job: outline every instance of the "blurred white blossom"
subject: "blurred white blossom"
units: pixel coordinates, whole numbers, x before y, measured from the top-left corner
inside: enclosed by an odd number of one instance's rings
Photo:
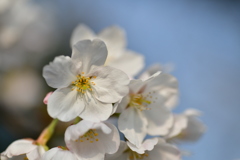
[[[1,99],[6,106],[7,106],[6,109],[12,111],[17,111],[17,112],[30,109],[30,108],[35,107],[40,102],[42,98],[41,97],[43,94],[43,82],[41,77],[36,71],[29,68],[21,68],[21,69],[9,72],[2,77],[1,90]]]
[[[85,25],[81,24],[77,26],[73,32],[71,39],[71,46],[72,46],[77,42],[80,40],[87,39],[91,39],[98,38],[104,41],[105,42],[108,49],[108,56],[105,65],[111,66],[119,69],[123,71],[129,75],[129,77],[133,77],[139,73],[144,66],[144,57],[140,54],[130,50],[126,49],[126,40],[125,31],[121,28],[117,26],[114,26],[106,28],[96,35],[90,28]]]
[[[165,102],[165,106],[170,109],[172,110],[173,109],[177,106],[178,102],[179,95],[179,91],[180,90],[176,89],[178,84],[175,79],[172,79],[169,73],[173,68],[173,66],[172,64],[162,65],[158,64],[154,64],[144,71],[139,77],[141,79],[146,79],[151,76],[157,72],[161,71],[160,78],[161,76],[161,80],[160,81],[164,84],[168,84],[168,86],[171,86],[172,84],[172,87],[170,87],[163,89],[159,90],[159,92],[161,95],[166,97],[167,101]]]
[[[0,70],[4,71],[27,64],[34,66],[39,66],[42,59],[46,54],[51,53],[51,50],[55,49],[57,41],[57,30],[55,29],[54,10],[53,6],[48,5],[48,7],[41,5],[37,4],[30,0],[11,0],[7,2],[5,0],[1,0],[2,5],[0,8],[0,58]]]
[[[183,113],[174,115],[174,124],[167,136],[165,137],[168,141],[175,142],[184,142],[195,141],[197,140],[203,135],[206,130],[206,128],[204,124],[200,121],[198,117],[201,115],[201,112],[197,110],[193,109],[188,109]]]

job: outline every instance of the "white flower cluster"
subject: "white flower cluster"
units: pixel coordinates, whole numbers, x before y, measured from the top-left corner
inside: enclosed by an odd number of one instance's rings
[[[75,29],[71,40],[72,52],[72,56],[58,56],[48,65],[43,68],[43,76],[50,87],[57,88],[52,94],[48,94],[44,101],[47,103],[47,110],[50,116],[61,121],[66,122],[76,119],[79,121],[68,127],[65,133],[65,140],[66,146],[61,146],[53,148],[49,150],[46,145],[46,137],[50,137],[47,128],[43,135],[36,141],[29,139],[23,139],[13,142],[1,155],[1,159],[5,159],[24,156],[26,159],[33,160],[144,160],[180,160],[182,156],[182,151],[175,145],[181,141],[190,141],[197,140],[204,132],[205,128],[203,124],[198,120],[199,112],[192,109],[187,111],[182,114],[173,114],[172,110],[177,103],[178,95],[178,84],[176,78],[169,74],[162,71],[157,67],[153,67],[144,72],[138,79],[133,79],[141,70],[144,66],[144,56],[126,49],[125,32],[120,28],[115,26],[107,28],[98,34],[94,34],[87,26],[81,24]],[[111,117],[117,117],[118,121],[117,127],[107,121]],[[124,136],[123,141],[120,140],[120,133]]]

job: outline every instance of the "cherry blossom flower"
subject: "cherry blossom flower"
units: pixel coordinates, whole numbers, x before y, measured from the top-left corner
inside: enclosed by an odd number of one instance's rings
[[[165,140],[160,138],[151,138],[153,139],[148,139],[146,140],[138,147],[128,142],[121,141],[121,144],[118,151],[114,154],[113,155],[109,155],[107,154],[105,159],[108,160],[154,160],[158,159],[159,160],[180,160],[181,154],[179,150],[174,146],[165,142]]]
[[[78,124],[68,127],[65,133],[65,141],[67,146],[71,152],[75,153],[77,157],[83,160],[89,160],[87,159],[96,160],[103,160],[104,158],[105,153],[111,154],[115,153],[118,149],[120,144],[120,139],[119,134],[115,126],[106,122],[96,123],[88,121],[83,120],[78,123]]]
[[[178,114],[174,115],[174,124],[169,133],[164,138],[171,142],[176,142],[191,141],[195,141],[199,139],[202,136],[206,129],[205,125],[197,118],[202,114],[197,110],[193,109],[188,109],[182,114]]]
[[[79,116],[84,119],[97,122],[105,120],[111,115],[113,109],[112,104],[122,99],[128,92],[129,77],[125,73],[117,69],[107,66],[103,66],[107,56],[107,48],[103,41],[95,39],[94,41],[86,40],[80,41],[73,46],[73,50],[72,57],[62,56],[56,57],[52,63],[44,67],[43,72],[43,76],[46,80],[47,84],[52,87],[57,89],[49,98],[47,107],[49,115],[62,121],[69,121]]]
[[[37,145],[34,140],[30,139],[19,139],[21,140],[17,140],[10,144],[8,148],[2,153],[1,154],[2,157],[0,158],[5,157],[6,159],[9,158],[16,157],[17,159],[20,155],[22,157],[24,153],[24,157],[26,157],[26,159],[33,160],[40,160],[42,155],[45,151],[44,147],[40,145]]]
[[[173,109],[177,106],[178,102],[179,95],[178,91],[179,92],[177,88],[177,84],[175,80],[172,80],[172,76],[168,76],[170,71],[171,69],[172,71],[173,66],[170,64],[163,66],[159,64],[156,64],[151,66],[138,77],[141,79],[146,79],[151,76],[155,73],[161,71],[160,77],[162,77],[162,81],[166,81],[162,83],[168,83],[167,86],[171,86],[172,84],[172,87],[167,87],[164,89],[160,90],[160,94],[163,96],[167,97],[167,101],[165,102],[165,106],[170,109],[172,110]]]
[[[144,57],[141,55],[133,51],[126,49],[126,38],[125,33],[123,29],[117,26],[114,26],[106,28],[96,35],[90,28],[85,25],[81,24],[77,26],[73,32],[71,39],[71,46],[72,46],[77,42],[80,40],[98,38],[102,40],[106,43],[109,53],[105,64],[119,69],[123,71],[129,75],[131,77],[132,77],[139,73],[144,66]]]
[[[53,148],[43,154],[42,159],[43,160],[79,160],[74,153],[73,153],[67,149],[59,147],[54,147],[56,148]]]
[[[163,77],[159,72],[153,75],[145,80],[131,80],[129,87],[130,87],[130,91],[128,95],[123,98],[118,107],[117,112],[121,112],[118,123],[119,130],[121,131],[130,142],[139,147],[141,144],[146,134],[153,135],[166,135],[171,127],[173,123],[173,118],[172,114],[169,109],[165,105],[165,103],[168,99],[168,97],[162,95],[163,90],[171,88],[173,89],[177,89],[177,82],[175,78],[170,75],[166,74],[165,73]]]

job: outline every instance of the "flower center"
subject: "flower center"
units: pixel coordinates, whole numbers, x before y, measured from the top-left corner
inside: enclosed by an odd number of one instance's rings
[[[142,154],[138,154],[138,153],[133,151],[129,151],[129,159],[132,160],[133,159],[134,160],[143,159],[144,157],[148,157],[148,154],[146,153]]]
[[[153,95],[151,95],[157,93],[154,91],[152,92],[148,92],[145,96],[142,94],[131,94],[130,96],[130,100],[129,107],[136,107],[134,108],[141,110],[139,111],[148,110],[152,109],[148,107],[150,104],[155,103],[155,100],[159,99]]]
[[[88,142],[92,143],[96,141],[100,141],[98,140],[100,139],[96,138],[98,136],[98,132],[97,134],[96,129],[91,129],[83,135],[79,137],[80,138],[74,141],[76,142],[81,141],[79,142],[90,141]]]
[[[90,81],[92,78],[96,78],[96,76],[92,77],[87,77],[83,76],[84,72],[82,72],[82,75],[80,74],[76,76],[77,78],[76,80],[72,82],[73,87],[72,90],[76,90],[75,89],[79,92],[84,94],[85,93],[87,92],[85,91],[90,91],[90,93],[93,89],[92,90],[92,85],[95,85],[95,83]]]
[[[149,105],[152,103],[149,99],[148,101],[148,97],[149,96],[145,97],[141,94],[134,94],[130,96],[130,101],[129,106],[134,107],[137,109],[139,109],[141,111],[145,110],[149,110],[151,108],[148,108],[148,104]]]

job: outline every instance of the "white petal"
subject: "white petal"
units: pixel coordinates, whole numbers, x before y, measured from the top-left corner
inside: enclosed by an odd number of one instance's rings
[[[0,160],[8,160],[8,158],[2,155],[0,156]]]
[[[105,153],[111,154],[116,153],[119,147],[120,143],[120,138],[119,133],[116,127],[113,125],[109,123],[105,122],[105,123],[100,124],[102,125],[106,125],[106,127],[101,127],[104,134],[99,133],[99,143],[101,139],[101,142],[102,140],[101,146],[104,147],[105,151]],[[105,129],[103,129],[107,127],[109,127],[111,130],[111,132],[107,134]]]
[[[83,24],[79,24],[74,30],[72,34],[70,42],[71,42],[71,46],[72,46],[79,41],[86,39],[90,39],[92,40],[95,36],[94,32],[87,26]]]
[[[144,152],[147,151],[151,151],[158,142],[158,138],[151,138],[153,139],[148,139],[143,142],[140,147],[138,147],[133,144],[129,142],[127,142],[127,144],[131,150],[136,152],[140,154],[146,153]]]
[[[77,71],[77,69],[73,62],[71,58],[66,56],[59,56],[55,58],[53,62],[52,62],[48,65],[44,66],[43,71],[43,76],[50,87],[57,88],[63,88],[69,86],[73,80],[74,81],[76,79]]]
[[[104,65],[105,62],[107,57],[108,52],[106,46],[104,42],[98,39],[94,39],[93,41],[89,40],[84,40],[80,41],[73,45],[73,49],[72,58],[75,63],[83,62],[82,63],[82,72],[88,73],[90,69],[93,65],[98,66]]]
[[[141,111],[139,111],[133,108],[134,107],[129,107],[121,113],[119,118],[118,125],[119,129],[125,136],[130,142],[138,147],[140,147],[146,135],[146,130],[147,122],[146,118],[142,115]]]
[[[68,127],[65,133],[65,141],[67,145],[67,146],[70,150],[72,149],[71,145],[71,141],[74,141],[80,137],[78,136],[84,135],[89,129],[93,128],[94,123],[89,121],[83,120],[81,121],[75,125],[72,125]]]
[[[118,158],[119,156],[120,158],[123,153],[128,147],[126,143],[127,142],[121,141],[120,144],[119,148],[117,152],[113,154],[106,154],[105,159],[106,160],[114,160]],[[125,160],[127,159],[122,159]]]
[[[84,110],[79,115],[82,119],[95,122],[98,122],[107,120],[110,116],[112,112],[113,108],[112,104],[104,103],[103,103],[96,99],[88,92],[86,92],[86,98],[87,96],[85,103],[86,106]]]
[[[166,135],[169,131],[173,124],[173,116],[171,112],[165,107],[164,106],[160,106],[161,104],[156,101],[156,103],[154,103],[148,106],[150,109],[151,110],[147,110],[143,111],[143,113],[146,117],[148,121],[147,129],[147,133],[151,135]]]
[[[119,102],[117,102],[113,104],[113,107],[111,115],[113,115],[116,111],[118,108]]]
[[[107,65],[121,70],[128,74],[129,77],[133,77],[137,75],[143,68],[145,64],[144,63],[144,59],[143,55],[141,55],[132,51],[128,50],[118,58],[114,60],[109,62]]]
[[[183,129],[185,129],[187,126],[187,117],[183,115],[174,115],[174,122],[172,128],[171,127],[170,131],[165,138],[167,139],[170,138],[174,137],[181,133]]]
[[[160,96],[165,98],[164,105],[170,109],[174,108],[176,105],[178,101],[178,83],[176,78],[169,74],[165,73],[162,73],[160,74],[150,81],[149,82],[146,87],[144,92],[156,91]]]
[[[91,75],[92,76],[96,76],[96,78],[92,79],[92,83],[93,82],[96,84],[91,86],[94,88],[94,94],[97,99],[105,103],[114,103],[120,100],[128,93],[129,89],[128,85],[129,83],[129,79],[127,75],[123,72],[122,71],[111,67],[106,66],[102,66],[100,67],[96,67],[92,68]]]
[[[49,97],[47,109],[50,116],[54,118],[57,118],[62,121],[66,122],[74,119],[75,118],[84,110],[85,104],[82,98],[79,96],[77,91],[75,90],[72,91],[71,88],[68,87],[68,88],[57,89],[57,90],[53,92],[53,94]]]
[[[156,72],[156,73],[152,75],[152,76],[145,80],[138,79],[136,80],[131,80],[129,85],[130,91],[130,93],[142,93],[145,89],[147,84],[155,79],[155,77],[159,76],[160,72]]]
[[[45,149],[41,146],[37,146],[35,149],[30,152],[26,154],[28,159],[31,160],[40,160],[42,156],[45,152]]]
[[[77,158],[73,153],[68,150],[64,150],[56,147],[57,148],[53,148],[46,152],[43,156],[42,160],[77,160]]]
[[[86,158],[82,158],[84,157],[79,158],[79,160],[104,160],[105,155],[100,153],[98,154],[95,156],[90,158],[92,159]]]
[[[158,142],[158,138],[150,138],[152,139],[148,139],[144,141],[141,147],[142,148],[145,150],[151,151]]]
[[[112,131],[112,128],[107,125],[105,124],[107,123],[94,123],[93,128],[101,129],[101,130],[104,134],[108,134],[112,133],[113,129]]]
[[[181,158],[181,154],[179,150],[174,146],[165,142],[163,139],[159,138],[159,142],[158,143],[154,148],[153,150],[148,152],[148,156],[150,160],[151,159],[156,160],[154,159],[163,160],[180,160]]]
[[[125,48],[126,44],[125,31],[121,28],[117,26],[113,26],[106,28],[103,30],[98,34],[98,38],[103,40],[106,44],[109,52],[108,59],[114,57],[119,57],[121,55],[121,51]]]
[[[153,88],[157,87],[161,89],[164,88],[168,87],[169,88],[173,88],[177,89],[178,88],[178,84],[177,79],[173,76],[169,74],[161,72],[161,73],[156,76],[154,76],[154,79],[148,82],[151,82],[149,83],[148,83],[148,87],[149,89],[155,87]]]
[[[201,114],[201,111],[194,109],[187,109],[184,113],[184,115],[197,117],[201,116],[202,112]]]
[[[159,71],[163,71],[162,68],[163,67],[159,64],[154,64],[152,65],[145,70],[139,77],[141,79],[145,80],[146,79],[155,73]]]
[[[33,140],[21,139],[19,140],[17,140],[10,144],[6,150],[2,153],[3,156],[7,156],[8,158],[12,158],[11,157],[20,155],[28,153],[34,150],[37,146],[38,145],[33,144]]]
[[[120,113],[124,110],[125,110],[128,105],[130,101],[130,96],[128,95],[126,95],[118,104],[117,108],[116,113]]]
[[[193,115],[188,115],[187,117],[188,121],[187,126],[181,133],[180,138],[180,140],[189,141],[195,141],[199,139],[203,134],[204,132],[205,134],[206,129],[205,125],[199,120],[197,116]]]
[[[118,149],[120,142],[119,134],[117,130],[113,125],[106,123],[94,123],[86,121],[83,120],[77,124],[69,127],[66,131],[65,136],[65,140],[68,148],[76,154],[77,154],[79,158],[86,159],[98,159],[95,157],[104,157],[105,152],[106,153],[115,153]],[[90,140],[85,140],[85,138],[83,142],[76,141],[74,140],[78,140],[79,137],[85,134],[85,132],[89,130],[90,129],[96,129],[95,132],[99,134],[95,137],[96,139],[97,137],[98,141],[94,141],[90,144]],[[110,128],[110,133],[109,131]]]

